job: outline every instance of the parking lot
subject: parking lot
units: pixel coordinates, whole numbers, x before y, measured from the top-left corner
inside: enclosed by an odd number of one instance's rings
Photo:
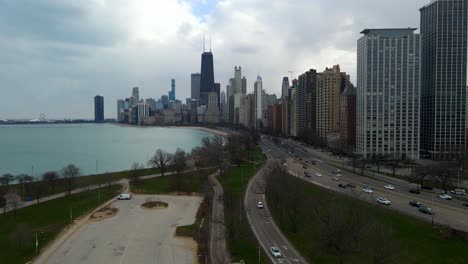
[[[178,238],[174,237],[176,227],[194,223],[197,210],[202,200],[200,197],[153,195],[134,195],[131,200],[117,201],[111,205],[119,210],[115,216],[98,221],[91,220],[87,222],[58,246],[52,247],[41,256],[35,263],[126,263],[130,264],[139,263],[159,263],[163,264],[182,263],[197,263],[197,246],[195,240],[188,238]],[[167,202],[169,207],[160,209],[145,209],[139,206],[149,200]]]

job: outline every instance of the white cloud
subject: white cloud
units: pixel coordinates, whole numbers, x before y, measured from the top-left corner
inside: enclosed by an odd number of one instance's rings
[[[212,36],[212,46],[215,63],[215,79],[224,88],[228,79],[232,76],[234,65],[241,65],[251,91],[257,72],[262,75],[265,88],[270,92],[279,93],[282,77],[289,76],[288,71],[292,70],[299,74],[311,68],[321,71],[326,67],[338,64],[355,79],[356,63],[355,46],[360,31],[367,27],[419,27],[419,9],[427,0],[399,0],[391,1],[357,0],[350,1],[306,0],[289,1],[277,0],[221,0],[213,7],[207,8],[213,1],[111,0],[65,1],[52,0],[23,3],[10,0],[0,5],[0,64],[4,70],[0,71],[1,86],[8,99],[0,103],[0,118],[33,118],[44,112],[48,117],[93,117],[93,95],[100,94],[105,96],[106,116],[114,117],[116,100],[130,95],[132,86],[140,86],[141,96],[157,98],[169,90],[171,77],[177,81],[177,97],[182,100],[190,95],[190,73],[200,71],[200,54],[202,50],[202,35]],[[196,16],[194,11],[198,4],[210,12]]]

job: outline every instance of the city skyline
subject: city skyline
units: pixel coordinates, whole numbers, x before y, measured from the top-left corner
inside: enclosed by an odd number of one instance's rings
[[[284,76],[290,76],[288,71],[294,71],[293,78],[311,67],[320,69],[337,64],[350,75],[354,84],[356,79],[356,53],[355,44],[361,29],[367,27],[419,27],[419,16],[418,9],[430,1],[420,0],[409,3],[401,0],[396,3],[377,3],[362,0],[357,3],[344,3],[337,8],[326,1],[306,1],[307,10],[317,12],[317,17],[312,16],[296,21],[275,21],[279,14],[295,9],[299,3],[285,3],[278,1],[262,10],[263,1],[208,1],[205,5],[201,1],[157,3],[142,1],[110,5],[103,1],[80,4],[68,4],[50,1],[28,3],[6,2],[1,12],[3,39],[0,44],[5,51],[0,58],[9,68],[0,75],[6,87],[14,87],[8,95],[11,99],[0,107],[0,119],[37,118],[42,112],[49,118],[92,118],[92,97],[97,94],[103,95],[107,102],[116,102],[118,98],[124,98],[131,87],[138,86],[142,91],[141,98],[158,98],[170,89],[170,80],[175,79],[177,83],[177,99],[182,100],[190,96],[190,74],[199,71],[199,57],[203,47],[202,35],[211,36],[215,68],[215,80],[224,89],[235,65],[242,65],[249,84],[246,92],[253,92],[253,83],[258,73],[263,77],[264,89],[269,93],[281,94],[281,81]],[[120,8],[126,8],[131,19],[122,26]],[[175,13],[179,14],[170,25],[163,25],[161,21]],[[105,107],[105,117],[116,116],[115,107]],[[30,102],[26,108],[15,109],[14,105],[23,100]],[[38,15],[31,16],[31,8],[46,17],[42,23]],[[78,28],[74,23],[84,17],[86,22]],[[364,19],[359,16],[360,11],[370,15]],[[313,39],[305,35],[305,30],[313,35]],[[101,21],[101,17],[111,17],[106,21]],[[63,108],[59,115],[55,108]],[[276,43],[270,42],[272,38],[277,39]],[[46,33],[43,28],[50,28]]]

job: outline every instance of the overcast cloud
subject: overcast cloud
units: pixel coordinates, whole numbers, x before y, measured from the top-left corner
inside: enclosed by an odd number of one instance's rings
[[[262,77],[267,93],[280,93],[282,76],[289,76],[288,71],[294,71],[296,75],[312,68],[323,71],[325,67],[340,64],[342,70],[348,72],[355,83],[356,71],[356,42],[363,28],[400,27],[419,27],[419,9],[430,0],[296,0],[292,1],[280,0],[85,0],[0,0],[0,86],[3,100],[0,106],[0,119],[15,118],[37,118],[42,112],[49,118],[93,118],[93,96],[99,94],[105,97],[105,118],[114,118],[116,111],[116,99],[130,96],[132,86],[140,86],[140,96],[144,98],[158,98],[170,89],[170,78],[176,78],[176,97],[183,101],[190,96],[190,73],[200,71],[200,58],[203,34],[211,35],[215,67],[215,79],[224,90],[228,80],[233,74],[233,67],[240,64],[248,81],[248,91],[253,91],[253,82],[258,72]]]

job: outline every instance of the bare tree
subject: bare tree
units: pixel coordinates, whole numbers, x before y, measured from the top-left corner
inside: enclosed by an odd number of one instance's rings
[[[438,162],[437,167],[432,170],[433,174],[433,176],[435,179],[441,186],[444,191],[444,193],[447,193],[449,188],[451,185],[455,177],[455,173],[457,169],[458,169],[457,164],[450,162]]]
[[[159,149],[157,149],[155,153],[148,162],[148,166],[149,165],[154,168],[158,168],[160,171],[162,176],[164,176],[165,171],[166,173],[167,168],[172,160],[172,155],[163,150]]]
[[[431,176],[431,175],[435,169],[433,166],[417,166],[419,167],[414,167],[410,176],[410,180],[417,183],[420,187],[422,190],[424,186],[424,181]]]
[[[49,187],[51,189],[52,193],[55,193],[55,187],[57,182],[59,178],[59,174],[55,171],[47,171],[49,172],[45,172],[42,176],[42,181],[46,183]]]
[[[4,198],[6,202],[6,207],[9,211],[13,211],[13,213],[16,220],[16,218],[17,210],[21,204],[21,199],[19,195],[14,190],[10,190],[4,197]]]
[[[67,186],[67,197],[70,197],[71,193],[76,181],[76,176],[77,178],[80,174],[80,169],[73,164],[69,164],[64,168],[62,170],[62,175],[65,182]]]
[[[141,175],[140,170],[144,168],[143,164],[141,164],[137,162],[133,162],[130,169],[129,174],[131,181],[136,182],[138,181]]]
[[[198,146],[192,149],[190,157],[191,157],[193,165],[198,173],[203,165],[203,156],[202,148],[199,146]]]
[[[206,159],[206,160],[209,165],[213,165],[217,167],[222,175],[226,172],[227,157],[227,153],[224,146],[224,138],[219,136],[215,136],[210,138],[210,137],[203,138],[202,143],[203,155]]]
[[[0,177],[0,184],[4,185],[8,187],[12,181],[13,182],[15,180],[15,176],[11,175],[13,174],[6,173],[8,174],[5,174],[1,176]]]
[[[227,137],[227,141],[226,148],[229,154],[229,157],[232,163],[236,164],[237,166],[241,166],[240,165],[244,159],[245,155],[246,148],[243,142],[244,136],[235,134],[231,134]]]
[[[175,173],[176,171],[175,175],[170,176],[174,181],[174,186],[176,190],[181,191],[182,189],[183,181],[182,174],[186,168],[187,166],[186,159],[186,155],[185,151],[179,148],[178,148],[174,154],[172,155],[173,161],[172,159],[172,163]]]
[[[44,189],[44,182],[38,182],[34,185],[33,192],[33,193],[37,203],[39,203],[40,199]]]

